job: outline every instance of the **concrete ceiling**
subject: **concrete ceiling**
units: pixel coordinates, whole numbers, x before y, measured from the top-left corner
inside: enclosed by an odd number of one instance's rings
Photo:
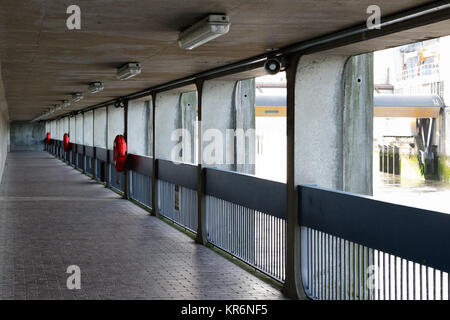
[[[417,0],[376,1],[370,0],[225,0],[151,0],[146,1],[80,0],[75,3],[81,7],[81,30],[67,30],[66,25],[66,9],[74,1],[32,0],[2,0],[0,4],[0,58],[2,73],[11,120],[29,120],[39,115],[55,104],[69,98],[72,92],[85,92],[85,99],[63,111],[76,110],[163,83],[260,54],[270,50],[323,35],[364,22],[367,18],[366,9],[370,4],[379,4],[384,16],[430,2]],[[186,51],[177,47],[178,32],[209,13],[225,13],[229,15],[232,25],[228,34],[191,51]],[[408,37],[391,35],[383,48],[425,38],[431,33],[433,37],[447,34],[450,27],[448,21],[424,31],[410,32]],[[115,79],[116,68],[129,61],[139,61],[144,71],[138,76],[125,82]],[[380,42],[373,41],[373,45],[367,48],[363,43],[335,51],[341,54],[362,52],[380,48]],[[88,94],[87,89],[88,82],[103,81],[106,89],[99,94]]]

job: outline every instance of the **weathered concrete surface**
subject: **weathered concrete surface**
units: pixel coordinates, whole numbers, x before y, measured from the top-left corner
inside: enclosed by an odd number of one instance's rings
[[[12,152],[17,151],[40,151],[44,150],[45,128],[45,123],[32,123],[28,121],[12,121],[10,124],[10,146]]]
[[[175,147],[179,143],[179,139],[174,139],[174,142],[171,138],[175,130],[179,128],[180,124],[180,112],[179,101],[180,97],[178,92],[166,92],[158,94],[157,93],[155,105],[155,124],[156,134],[155,138],[156,148],[155,152],[157,158],[169,160],[181,160],[176,157],[176,159],[172,159],[172,153]]]
[[[226,130],[235,128],[234,113],[233,96],[235,85],[235,81],[219,80],[208,80],[203,85],[202,108],[202,162],[204,166],[209,166],[227,170],[233,170],[234,165],[227,163],[234,159],[234,154],[231,146],[226,144]]]
[[[197,92],[195,91],[189,92],[181,93],[180,98],[180,112],[179,127],[185,129],[189,134],[191,141],[190,145],[185,147],[182,154],[183,162],[197,163],[195,147],[197,141],[196,136],[197,104]]]
[[[149,132],[151,132],[151,120],[150,122],[151,101],[146,101],[141,100],[137,101],[129,101],[128,110],[128,123],[127,142],[128,152],[133,154],[142,155],[146,156],[151,154],[150,153]]]
[[[203,165],[208,166],[246,173],[254,173],[254,162],[255,156],[254,143],[255,135],[254,131],[255,127],[255,97],[254,80],[233,81],[227,80],[209,80],[204,83],[203,88],[202,106],[203,110],[202,119],[203,143]]]
[[[78,109],[162,83],[260,54],[272,48],[278,48],[326,34],[364,22],[367,18],[366,9],[372,2],[368,0],[360,1],[343,0],[327,1],[313,1],[309,0],[291,1],[284,0],[246,1],[202,0],[180,1],[176,0],[156,1],[131,0],[113,2],[104,0],[90,1],[80,1],[81,15],[81,30],[68,30],[66,26],[66,10],[70,2],[36,0],[32,1],[14,0],[2,0],[0,6],[0,35],[2,42],[0,49],[0,59],[3,59],[6,91],[11,110],[11,118],[17,120],[27,120],[45,111],[51,102],[69,98],[71,92],[86,90],[88,80],[102,80],[105,84],[105,89],[101,94],[89,95],[60,113]],[[191,51],[181,50],[176,42],[180,31],[211,12],[225,12],[230,15],[232,26],[228,34]],[[340,48],[347,55],[413,42],[431,36],[448,35],[450,21],[446,20],[441,23],[389,36],[388,41],[379,39]],[[430,0],[380,0],[376,3],[382,7],[384,16],[430,2]],[[115,78],[116,68],[128,61],[140,61],[144,70],[135,80],[121,81]],[[35,81],[30,81],[30,75],[35,76]]]
[[[240,150],[235,149],[234,159],[235,157],[235,170],[242,173],[255,174],[255,138],[256,133],[255,131],[256,127],[255,90],[255,79],[249,79],[245,80],[237,81],[235,92],[235,126],[236,130],[242,130],[247,135],[243,136],[245,140],[240,142],[235,137],[235,147],[240,143],[245,143],[244,153],[240,152]]]
[[[347,61],[344,78],[345,79],[343,133],[343,187],[344,191],[368,195],[373,195],[373,53],[350,57]]]
[[[2,67],[0,63],[0,183],[1,183],[7,154],[10,143],[9,132],[9,117],[7,100],[6,100],[3,83],[2,76]]]
[[[94,119],[93,115],[93,111],[89,111],[89,112],[84,113],[84,145],[89,146],[93,146],[94,142],[94,122],[93,124]]]
[[[114,141],[116,136],[119,135],[123,135],[124,133],[124,108],[117,108],[113,106],[109,106],[108,109],[108,133],[107,138],[108,142],[107,145],[109,150],[113,150]]]
[[[315,184],[319,186],[341,190],[343,189],[343,143],[342,139],[343,131],[343,92],[343,74],[347,57],[334,56],[309,55],[301,58],[297,70],[295,98],[295,157],[296,161],[295,168],[295,184]]]
[[[372,175],[373,103],[373,66],[371,54],[354,57],[314,55],[305,56],[301,58],[297,71],[295,99],[296,105],[295,115],[296,119],[295,150],[296,157],[295,184],[314,184],[323,187],[354,192],[368,195],[372,194]]]
[[[94,145],[95,147],[106,148],[107,140],[107,125],[106,110],[106,106],[105,108],[101,108],[94,110]]]
[[[75,117],[75,143],[80,144],[84,144],[84,140],[83,127],[84,123],[83,122],[83,115],[81,114],[77,114]],[[56,125],[54,120],[52,123],[52,131],[57,131],[56,130]],[[52,136],[54,136],[53,132],[52,132]],[[55,139],[57,139],[56,136]]]

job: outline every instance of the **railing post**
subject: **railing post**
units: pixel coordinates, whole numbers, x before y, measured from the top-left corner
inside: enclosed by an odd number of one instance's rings
[[[283,291],[288,297],[296,299],[306,299],[307,297],[303,288],[301,273],[301,236],[298,218],[298,193],[295,184],[295,87],[297,68],[300,56],[296,55],[288,58],[288,67],[286,71],[287,85],[287,203],[286,226],[286,271]]]
[[[197,199],[198,219],[198,223],[196,239],[196,243],[203,244],[207,244],[206,227],[206,207],[205,184],[205,172],[202,167],[202,102],[203,84],[203,80],[197,80],[195,84],[196,84],[197,92],[198,117],[197,136],[197,162],[198,160],[197,169]]]
[[[106,140],[105,144],[106,148],[106,161],[104,165],[105,169],[105,187],[110,187],[110,153],[108,147],[109,137],[108,133],[109,129],[109,124],[108,126],[109,120],[109,106],[106,106]]]
[[[125,166],[124,175],[124,198],[126,199],[130,199],[130,177],[128,165]],[[128,101],[124,101],[124,137],[126,142],[128,143],[128,139],[127,141],[128,135]]]
[[[92,142],[93,152],[93,156],[91,160],[91,166],[93,169],[93,179],[96,180],[97,178],[96,152],[95,141],[95,108],[92,112]]]
[[[158,185],[157,181],[158,177],[157,167],[156,150],[156,130],[155,126],[156,120],[155,122],[156,110],[156,93],[152,93],[152,150],[152,208],[151,215],[157,217],[159,216],[158,203]]]
[[[85,143],[84,139],[85,135],[85,119],[84,112],[82,112],[83,131],[83,138],[82,151],[83,149],[82,158],[82,173],[85,174],[86,172],[86,162],[85,147]]]

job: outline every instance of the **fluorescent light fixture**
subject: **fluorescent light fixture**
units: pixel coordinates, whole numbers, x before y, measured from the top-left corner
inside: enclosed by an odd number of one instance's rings
[[[125,80],[135,76],[141,73],[141,67],[139,63],[137,62],[130,62],[117,69],[117,78],[121,80]]]
[[[88,88],[89,92],[94,94],[99,92],[103,91],[104,87],[103,83],[96,81],[98,82],[94,82],[90,83]]]
[[[231,24],[227,15],[222,15],[212,14],[193,25],[180,33],[178,42],[180,47],[187,50],[191,50],[228,32]]]
[[[72,94],[72,100],[73,102],[77,102],[83,99],[84,98],[83,93],[79,92]]]
[[[54,109],[56,111],[58,111],[62,109],[62,106],[59,104],[55,104]]]
[[[69,100],[63,100],[62,103],[62,108],[68,108],[66,107],[70,106],[70,104]]]

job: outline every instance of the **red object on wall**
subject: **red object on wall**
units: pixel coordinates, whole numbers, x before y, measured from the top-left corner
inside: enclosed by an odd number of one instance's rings
[[[69,141],[69,135],[66,133],[65,133],[63,138],[64,146],[64,151],[67,152],[69,151],[69,146],[70,142]]]
[[[51,137],[50,132],[47,132],[45,142],[47,143],[45,144],[50,144]]]
[[[115,168],[117,172],[122,172],[125,170],[127,154],[127,145],[125,139],[123,135],[117,135],[114,141],[114,146],[113,151]]]

